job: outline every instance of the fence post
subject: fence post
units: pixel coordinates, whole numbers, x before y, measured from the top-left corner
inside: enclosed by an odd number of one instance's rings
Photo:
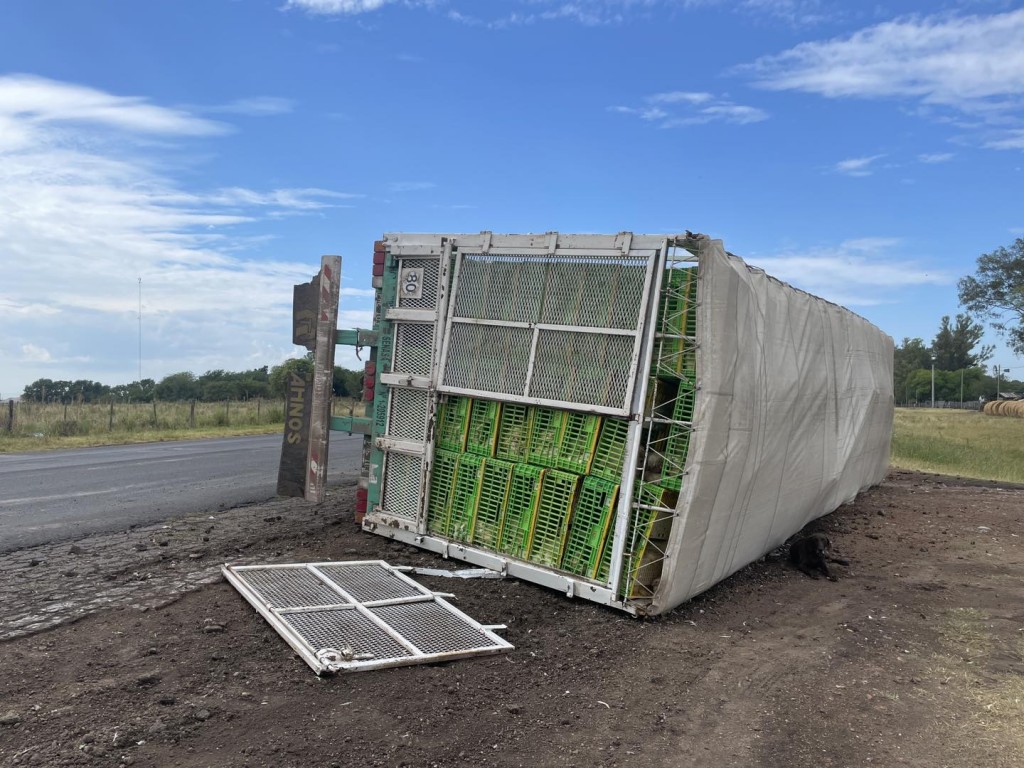
[[[230,401],[226,399],[225,402],[225,425],[230,427],[229,407]]]
[[[189,424],[190,428],[195,428],[195,413],[196,401],[194,398],[191,402],[190,407]]]
[[[8,414],[7,431],[9,434],[13,434],[14,420],[14,400],[10,399],[8,402]]]
[[[68,406],[67,402],[64,403],[63,421],[67,423],[67,414]]]
[[[114,411],[114,401],[111,397],[110,404],[108,426],[108,431],[113,431]]]
[[[257,397],[257,416],[256,423],[259,424],[261,420],[260,416],[261,410],[261,397]]]
[[[157,424],[157,401],[154,396],[152,403],[153,409],[152,407],[153,413],[152,422],[154,429]]]

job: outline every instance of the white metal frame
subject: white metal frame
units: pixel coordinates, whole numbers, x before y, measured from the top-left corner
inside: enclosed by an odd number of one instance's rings
[[[618,248],[607,248],[609,236],[567,236],[550,233],[547,248],[529,246],[534,236],[508,236],[522,239],[523,246],[513,242],[499,248],[489,247],[487,241],[480,242],[478,251],[473,249],[474,243],[465,243],[461,238],[454,238],[459,247],[455,254],[455,266],[450,294],[457,295],[462,262],[465,255],[508,256],[526,256],[589,259],[599,258],[618,259],[625,257],[646,259],[645,275],[642,295],[647,302],[646,311],[639,312],[636,326],[632,329],[612,329],[594,326],[580,326],[460,317],[449,314],[444,325],[442,352],[436,368],[440,374],[435,386],[443,393],[478,397],[630,418],[638,413],[634,409],[634,391],[637,379],[638,362],[643,349],[642,336],[651,300],[657,309],[657,293],[651,299],[651,286],[657,261],[666,241],[663,237],[656,248],[631,248],[635,241],[631,237],[613,236],[623,244]],[[529,395],[532,382],[540,333],[544,330],[571,332],[601,336],[630,336],[634,338],[622,407],[612,407],[539,397]],[[456,324],[527,328],[532,332],[523,393],[498,392],[445,385],[442,379],[447,365],[452,326]],[[586,247],[588,242],[605,247]]]
[[[224,565],[221,570],[227,580],[317,674],[364,671],[426,663],[431,663],[504,652],[515,647],[493,632],[505,625],[482,625],[444,600],[449,594],[430,591],[384,561],[350,561],[346,562],[236,566]],[[283,618],[290,614],[335,611],[356,611],[406,650],[409,655],[400,657],[359,659],[356,655],[348,659],[343,649],[315,649]],[[451,652],[425,653],[369,609],[377,607],[408,604],[417,602],[433,602],[482,635],[490,644]],[[287,570],[305,570],[317,577],[323,585],[337,593],[339,602],[328,605],[275,607],[261,597],[245,578],[245,573],[257,570]],[[324,567],[367,566],[378,565],[419,593],[408,597],[366,601],[358,601],[320,569]]]
[[[639,235],[503,235],[486,232],[475,235],[384,235],[391,254],[404,258],[441,258],[434,344],[435,363],[430,382],[396,375],[381,379],[392,386],[428,387],[430,392],[430,424],[435,416],[440,392],[629,418],[627,442],[614,525],[614,537],[608,581],[603,583],[426,533],[426,510],[435,446],[434,429],[428,429],[427,443],[421,447],[425,455],[419,520],[412,526],[406,518],[393,518],[380,508],[368,516],[363,526],[376,533],[433,552],[487,568],[635,614],[643,614],[646,600],[637,601],[618,597],[624,586],[632,542],[627,542],[631,516],[644,505],[632,499],[637,482],[642,482],[643,432],[648,379],[654,355],[658,311],[664,270],[668,262],[699,261],[685,238]],[[647,262],[643,293],[645,303],[635,330],[571,326],[452,317],[448,314],[450,297],[456,295],[463,254],[615,258],[644,256]],[[621,409],[527,396],[540,329],[621,335],[635,337],[626,402]],[[453,322],[531,328],[533,333],[524,395],[448,387],[442,385]],[[411,320],[423,320],[410,314],[424,310],[389,310],[389,318]],[[411,445],[380,445],[386,449],[410,452]],[[669,252],[686,248],[692,254],[684,258]],[[446,277],[454,255],[454,271],[450,282]]]

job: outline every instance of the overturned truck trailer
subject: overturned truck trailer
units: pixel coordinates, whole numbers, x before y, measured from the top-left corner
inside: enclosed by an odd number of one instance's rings
[[[366,376],[371,416],[364,461],[364,530],[643,616],[662,613],[717,583],[882,478],[888,465],[892,417],[892,341],[876,327],[845,309],[782,283],[725,251],[721,242],[697,235],[503,235],[388,234],[374,248],[376,303],[373,333],[348,333],[347,339],[376,341]]]

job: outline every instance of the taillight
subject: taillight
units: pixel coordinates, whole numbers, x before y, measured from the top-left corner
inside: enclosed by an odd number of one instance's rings
[[[376,365],[374,361],[367,361],[364,366],[363,389],[363,401],[372,402],[374,398],[374,394],[376,379]]]
[[[368,488],[357,487],[356,491],[354,515],[356,524],[361,524],[367,510],[368,504]]]
[[[384,241],[375,241],[374,245],[373,264],[373,271],[372,273],[374,277],[381,277],[384,273],[385,258]]]

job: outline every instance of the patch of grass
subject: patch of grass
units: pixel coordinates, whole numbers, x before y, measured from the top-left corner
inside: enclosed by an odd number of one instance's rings
[[[1024,718],[1024,678],[1012,672],[998,672],[988,667],[987,662],[998,649],[999,642],[992,632],[987,614],[974,608],[958,608],[948,611],[938,628],[945,650],[937,655],[929,674],[944,683],[944,690],[955,697],[954,708],[958,715],[956,723],[970,743],[987,748],[1008,758],[1005,765],[1018,765],[1018,757],[1024,753],[1024,731],[1019,727]],[[1017,647],[1016,652],[1020,652],[1024,647]],[[994,765],[1004,765],[1000,760]]]
[[[112,410],[110,404],[59,404],[17,403],[13,428],[8,431],[6,406],[0,420],[0,453],[14,453],[107,445],[277,433],[282,432],[284,423],[284,404],[282,400],[250,400],[242,402],[197,403],[115,403]],[[336,398],[332,404],[333,415],[348,415],[351,407],[356,415],[363,415],[363,405],[347,398]]]
[[[979,412],[937,409],[901,409],[896,409],[892,447],[892,465],[901,468],[1024,484],[1024,419],[986,415]]]

